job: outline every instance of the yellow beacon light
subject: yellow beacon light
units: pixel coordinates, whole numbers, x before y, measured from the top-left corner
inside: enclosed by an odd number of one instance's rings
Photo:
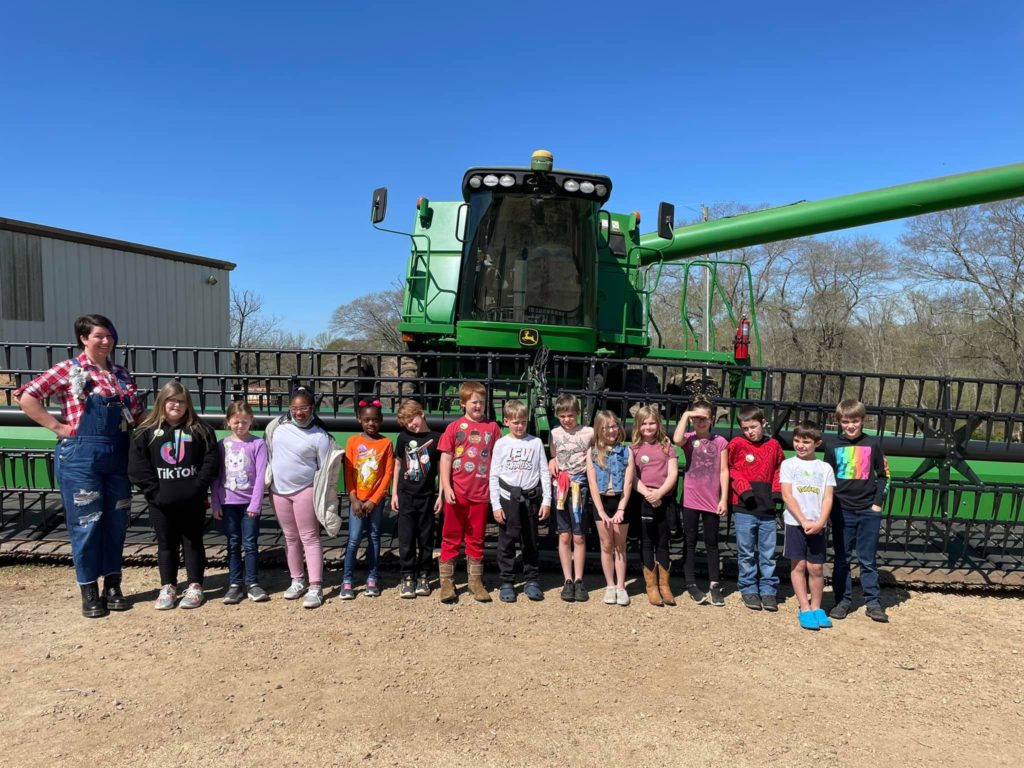
[[[533,152],[531,158],[531,170],[543,172],[548,172],[552,170],[553,164],[553,155],[549,150],[540,149]]]

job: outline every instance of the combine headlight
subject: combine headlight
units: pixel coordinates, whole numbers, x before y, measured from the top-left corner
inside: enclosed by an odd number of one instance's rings
[[[563,184],[564,190],[571,193],[576,192],[581,188],[579,182],[573,179],[567,179]]]
[[[506,174],[500,177],[499,182],[500,186],[507,188],[514,186],[515,182],[515,178],[511,175]]]
[[[598,196],[605,196],[607,193],[607,187],[602,184],[598,184],[595,186],[595,190]]]
[[[483,179],[483,184],[488,187],[496,187],[499,181],[497,176],[493,174],[487,174]]]
[[[588,194],[593,193],[595,189],[595,185],[589,181],[585,181],[580,184],[580,189],[583,193]]]
[[[468,182],[469,186],[475,189],[480,188],[482,182],[480,176],[472,176]]]

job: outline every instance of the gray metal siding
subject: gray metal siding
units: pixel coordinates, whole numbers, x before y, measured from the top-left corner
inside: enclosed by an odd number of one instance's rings
[[[73,323],[79,315],[95,312],[106,315],[115,323],[121,344],[185,347],[224,347],[229,345],[229,316],[230,270],[207,265],[183,262],[144,254],[53,238],[0,231],[4,235],[38,239],[42,265],[43,321],[20,321],[0,319],[0,343],[38,342],[74,344]],[[161,371],[172,372],[170,356],[161,354],[157,363]],[[178,363],[180,373],[193,372],[192,360],[182,357]],[[36,361],[18,360],[18,364],[35,366]],[[214,286],[207,282],[211,276],[217,280]]]

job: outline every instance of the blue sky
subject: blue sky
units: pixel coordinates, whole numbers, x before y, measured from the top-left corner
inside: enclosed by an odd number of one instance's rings
[[[659,199],[673,200],[681,217],[702,201],[787,204],[1024,160],[1024,5],[1018,2],[846,3],[582,3],[340,2],[14,3],[5,6],[0,61],[0,215],[234,261],[233,288],[259,291],[287,330],[314,334],[326,328],[334,307],[404,276],[407,242],[372,230],[367,219],[371,191],[382,184],[390,187],[389,225],[411,228],[417,196],[456,200],[464,168],[481,164],[523,165],[538,146],[555,152],[556,166],[609,174],[615,185],[610,210],[638,210],[652,223]],[[899,233],[895,224],[869,230],[886,239]]]

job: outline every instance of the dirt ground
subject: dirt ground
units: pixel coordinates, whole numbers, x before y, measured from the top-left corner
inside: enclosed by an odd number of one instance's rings
[[[884,590],[891,624],[874,624],[861,612],[819,633],[799,629],[792,598],[775,615],[747,611],[732,592],[724,608],[687,604],[661,609],[646,606],[633,583],[634,603],[626,609],[602,604],[601,577],[591,578],[591,600],[585,604],[562,604],[552,574],[543,603],[476,604],[464,594],[457,606],[442,606],[435,597],[403,601],[389,582],[382,598],[340,602],[333,588],[324,607],[312,612],[279,597],[288,580],[278,568],[271,571],[272,602],[225,607],[217,599],[224,585],[223,570],[213,570],[207,581],[209,602],[199,610],[154,611],[156,568],[129,568],[124,581],[134,609],[99,620],[82,619],[71,567],[7,565],[0,568],[0,745],[0,766],[109,765],[309,766],[729,765],[734,766],[1020,766],[1024,750],[1024,601],[1021,597]]]

